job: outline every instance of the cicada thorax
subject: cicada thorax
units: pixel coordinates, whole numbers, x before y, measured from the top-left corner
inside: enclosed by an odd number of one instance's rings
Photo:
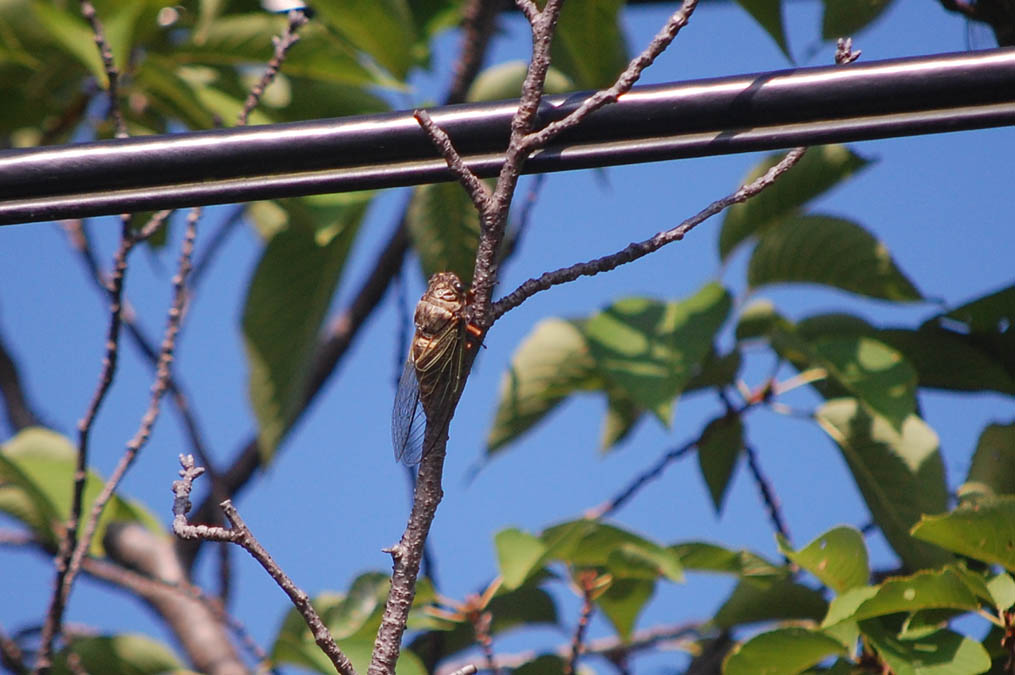
[[[456,274],[444,272],[433,275],[426,291],[416,308],[414,319],[416,329],[411,347],[411,357],[417,374],[420,401],[428,418],[440,407],[457,387],[461,372],[462,350],[464,339],[465,320],[462,314],[466,304],[466,293]]]

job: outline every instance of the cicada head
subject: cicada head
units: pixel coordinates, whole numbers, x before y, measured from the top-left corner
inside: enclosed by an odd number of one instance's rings
[[[460,309],[465,306],[467,293],[462,283],[454,272],[439,272],[431,276],[428,285],[424,298],[431,302],[438,301],[445,303],[448,308],[455,310]]]

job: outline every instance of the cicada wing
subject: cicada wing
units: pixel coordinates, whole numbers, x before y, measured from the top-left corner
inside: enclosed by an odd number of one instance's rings
[[[421,461],[426,422],[419,395],[419,384],[414,366],[411,360],[407,360],[400,378],[392,412],[392,438],[395,460],[409,466],[417,464]]]

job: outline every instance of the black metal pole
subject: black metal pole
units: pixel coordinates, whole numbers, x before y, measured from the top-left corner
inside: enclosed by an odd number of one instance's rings
[[[535,173],[826,143],[1015,125],[1015,48],[828,67],[808,68],[636,88],[617,103],[593,114],[586,122],[533,155],[524,170]],[[0,224],[419,184],[453,179],[409,111],[375,115],[96,142],[68,146],[0,151]],[[450,135],[469,166],[481,176],[495,175],[500,165],[515,101],[433,108],[430,115]],[[589,94],[546,97],[541,115],[547,121],[567,115]]]

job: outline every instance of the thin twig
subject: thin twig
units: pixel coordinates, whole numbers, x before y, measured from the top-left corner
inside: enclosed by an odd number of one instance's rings
[[[231,526],[229,529],[204,525],[190,525],[186,515],[191,506],[190,497],[193,481],[203,473],[203,468],[195,466],[193,455],[180,455],[181,480],[174,481],[173,532],[183,538],[225,542],[237,544],[249,552],[288,596],[307,624],[317,644],[331,660],[337,671],[343,675],[355,675],[355,669],[335,642],[323,621],[313,607],[309,597],[277,564],[253,535],[230,500],[223,501],[221,506]]]
[[[176,341],[183,315],[183,307],[186,300],[186,284],[201,208],[193,208],[189,216],[181,250],[178,270],[173,279],[174,297],[168,313],[167,325],[161,349],[155,382],[152,387],[151,399],[137,432],[129,442],[114,471],[93,503],[81,537],[77,540],[69,561],[69,568],[57,590],[65,604],[83,559],[86,554],[104,508],[115,492],[121,480],[147,441],[159,413],[161,399],[167,389]]]
[[[35,672],[48,671],[51,667],[52,650],[55,637],[60,631],[67,598],[65,582],[70,572],[71,558],[78,545],[78,533],[82,512],[84,490],[88,471],[90,433],[94,421],[112,383],[118,360],[123,288],[128,255],[134,244],[128,216],[121,216],[121,231],[120,244],[115,255],[110,282],[110,320],[99,382],[84,417],[78,424],[78,446],[70,516],[63,535],[56,561],[56,576],[49,608],[44,622],[39,651],[35,665]]]
[[[0,664],[13,673],[19,675],[29,672],[24,659],[24,655],[19,645],[0,627]]]
[[[125,121],[118,100],[118,86],[119,72],[113,59],[112,51],[106,39],[102,24],[97,16],[95,8],[89,0],[81,0],[80,5],[82,14],[89,23],[91,27],[95,43],[100,55],[108,82],[107,90],[109,98],[109,114],[113,121],[116,138],[126,138],[128,134]]]
[[[502,0],[467,0],[462,10],[462,34],[459,56],[454,66],[452,81],[445,99],[445,104],[457,104],[465,101],[466,94],[484,62],[488,44],[496,26],[496,20],[502,5]]]
[[[777,164],[769,169],[764,175],[741,187],[733,193],[713,202],[693,216],[685,220],[676,227],[663,231],[644,241],[631,244],[618,252],[589,261],[545,273],[538,278],[527,280],[516,289],[496,302],[493,307],[493,319],[498,319],[505,313],[515,308],[531,296],[554,286],[572,281],[582,276],[590,276],[610,270],[643,257],[670,243],[680,240],[696,226],[732,205],[745,201],[768,187],[800,160],[807,148],[800,147],[792,150]]]
[[[473,628],[476,640],[480,647],[485,659],[487,667],[494,675],[499,675],[499,670],[496,665],[492,637],[490,631],[493,617],[491,612],[487,611],[472,612],[470,616],[470,621]]]
[[[783,515],[781,511],[781,504],[772,487],[770,482],[764,474],[760,466],[755,449],[750,444],[744,443],[744,448],[750,470],[764,502],[770,519],[775,530],[787,540],[791,542],[791,537]]]
[[[569,653],[563,669],[564,675],[571,675],[575,672],[578,658],[584,651],[585,636],[595,607],[593,589],[591,585],[596,576],[595,572],[587,571],[582,573],[583,579],[579,580],[582,586],[583,601],[580,615],[571,640]]]
[[[474,204],[479,205],[488,204],[491,197],[491,192],[484,182],[466,166],[463,160],[454,147],[448,135],[440,129],[424,109],[416,109],[413,115],[421,127],[428,135],[431,141],[441,152],[449,168],[458,178],[460,182],[468,192]]]
[[[696,439],[668,451],[653,466],[637,476],[634,480],[617,495],[596,507],[586,511],[585,517],[589,519],[600,519],[612,514],[623,506],[649,482],[658,478],[669,464],[681,458],[697,446],[700,439]]]
[[[245,126],[248,122],[249,115],[258,104],[263,93],[277,75],[284,61],[288,51],[299,40],[298,29],[309,21],[303,9],[294,9],[288,12],[288,21],[286,30],[281,37],[273,37],[272,41],[275,47],[274,53],[259,81],[253,86],[246,99],[242,110],[238,117],[238,126]]]

